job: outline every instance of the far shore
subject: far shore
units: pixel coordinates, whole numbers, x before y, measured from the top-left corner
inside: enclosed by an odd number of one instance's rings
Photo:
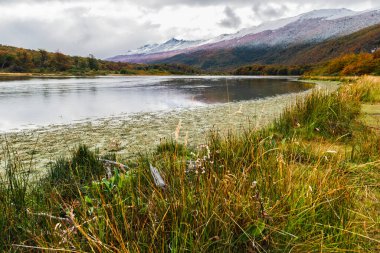
[[[86,73],[79,75],[73,75],[70,73],[22,73],[4,72],[0,72],[0,79],[1,77],[18,78],[68,78],[81,78],[86,77],[107,76],[127,76],[125,77],[132,76],[174,76],[175,74],[166,73],[164,74],[150,74],[146,73],[142,74],[125,74],[107,73],[101,74],[103,73]],[[201,76],[207,76],[207,74],[203,74],[205,75],[198,75]],[[180,75],[183,76],[190,76],[188,75]]]
[[[168,73],[162,74],[150,74],[146,73],[142,74],[127,74],[105,73],[86,73],[79,75],[73,75],[70,73],[61,72],[63,73],[45,73],[21,72],[17,73],[13,72],[0,72],[0,77],[17,78],[24,78],[22,77],[29,78],[76,78],[104,76],[126,77],[137,76],[207,76],[239,76],[243,77],[248,76],[256,76],[254,75],[235,75],[223,73],[203,74],[172,74]],[[358,76],[292,76],[288,75],[282,76],[278,75],[256,75],[259,77],[274,77],[278,78],[285,77],[295,77],[300,78],[300,80],[309,80],[329,81],[354,80],[358,78]]]

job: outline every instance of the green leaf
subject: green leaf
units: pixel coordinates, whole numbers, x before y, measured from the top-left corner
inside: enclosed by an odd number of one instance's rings
[[[86,196],[85,197],[85,202],[88,204],[92,204],[92,199],[90,197]]]
[[[249,232],[251,233],[249,234],[255,237],[260,236],[263,232],[265,228],[265,223],[263,222],[258,222],[258,224],[254,226],[251,227]]]

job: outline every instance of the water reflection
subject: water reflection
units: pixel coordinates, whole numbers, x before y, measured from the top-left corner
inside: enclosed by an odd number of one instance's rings
[[[199,106],[215,103],[224,103],[230,101],[238,101],[255,99],[292,92],[307,90],[308,86],[288,78],[282,79],[226,77],[100,77],[96,78],[41,79],[34,79],[0,82],[0,131],[7,131],[14,128],[22,129],[34,125],[60,124],[90,118],[105,117],[125,113],[150,112],[180,108]]]
[[[238,79],[213,79],[200,81],[196,79],[192,79],[188,80],[184,79],[171,80],[165,83],[170,87],[171,84],[175,84],[175,88],[183,89],[187,89],[186,92],[193,95],[192,97],[196,100],[209,104],[216,103],[223,103],[248,100],[256,99],[271,96],[302,91],[308,89],[308,86],[303,83],[295,81],[291,79],[266,79],[262,78],[248,79]]]

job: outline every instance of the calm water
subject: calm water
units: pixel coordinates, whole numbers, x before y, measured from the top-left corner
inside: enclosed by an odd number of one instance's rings
[[[0,131],[4,131],[56,124],[68,123],[79,120],[113,116],[124,113],[151,112],[208,105],[209,104],[256,99],[270,96],[307,90],[309,86],[289,78],[225,77],[99,77],[93,78],[41,79],[17,80],[12,81],[6,80],[0,81]]]

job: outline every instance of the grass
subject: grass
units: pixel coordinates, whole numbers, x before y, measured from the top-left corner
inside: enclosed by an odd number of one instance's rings
[[[372,128],[376,131],[380,132],[380,105],[379,103],[377,104],[364,104],[362,107],[363,114],[362,119],[366,124],[367,125]]]
[[[50,173],[37,182],[29,183],[28,170],[18,164],[16,157],[6,157],[10,162],[0,187],[0,205],[4,211],[0,213],[0,247],[4,251],[53,251],[63,250],[77,252],[315,252],[375,252],[380,249],[379,185],[380,147],[380,137],[361,121],[361,106],[370,96],[373,103],[377,101],[372,89],[380,88],[378,80],[365,77],[342,86],[338,92],[329,94],[317,91],[288,109],[272,125],[260,130],[248,130],[239,135],[231,134],[223,137],[216,131],[211,133],[206,145],[195,147],[183,144],[181,138],[159,145],[154,153],[143,155],[128,165],[128,172],[114,165],[112,175],[108,176],[96,153],[90,151],[84,146],[79,146],[70,158],[61,158],[51,164]],[[165,190],[156,186],[149,170],[149,163],[157,167],[166,183]],[[368,90],[368,83],[373,86]]]
[[[353,86],[354,87],[347,87],[346,89],[354,96],[358,96],[360,100],[361,101],[365,103],[379,103],[380,101],[380,81],[379,77],[367,76],[366,76],[357,80]]]
[[[351,94],[344,91],[338,93],[328,94],[323,91],[316,91],[305,99],[291,107],[289,107],[275,123],[274,131],[277,133],[285,133],[288,137],[296,134],[312,138],[316,135],[321,135],[325,137],[342,137],[350,134],[351,132],[352,121],[360,114],[360,104],[359,100],[354,98]]]

